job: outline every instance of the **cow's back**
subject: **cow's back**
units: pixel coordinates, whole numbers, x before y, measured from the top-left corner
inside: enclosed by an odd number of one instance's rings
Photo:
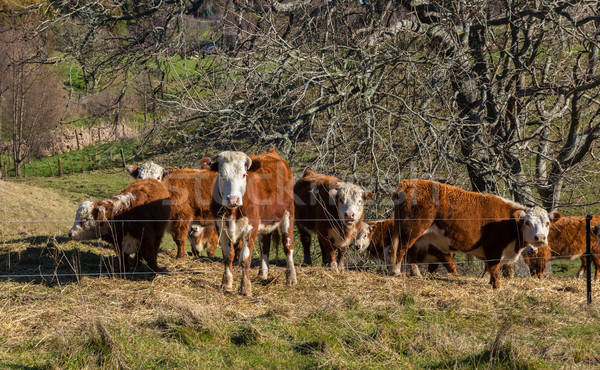
[[[218,174],[212,171],[193,169],[174,169],[163,181],[164,186],[169,190],[175,219],[195,219],[200,221],[205,220],[212,223],[214,219],[210,210],[213,187]]]
[[[467,191],[457,187],[428,180],[404,180],[400,182],[393,197],[396,206],[395,217],[400,219],[400,230],[410,230],[410,224],[404,225],[406,221],[423,220],[432,220],[434,224],[445,232],[445,236],[453,241],[453,249],[465,251],[475,249],[483,245],[496,244],[504,245],[515,239],[518,231],[517,224],[513,217],[514,211],[523,207],[515,203],[490,194],[484,194]]]

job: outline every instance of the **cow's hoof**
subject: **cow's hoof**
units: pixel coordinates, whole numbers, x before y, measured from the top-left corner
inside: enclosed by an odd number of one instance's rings
[[[286,282],[287,284],[292,286],[297,284],[297,280],[295,271],[291,272],[288,272],[287,276],[286,277]]]

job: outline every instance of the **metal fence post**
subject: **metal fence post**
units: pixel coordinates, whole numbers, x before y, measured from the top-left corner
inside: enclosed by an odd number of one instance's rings
[[[592,303],[591,282],[591,229],[590,225],[592,217],[589,213],[586,217],[586,257],[587,267],[586,271],[587,289],[587,303],[590,304]]]

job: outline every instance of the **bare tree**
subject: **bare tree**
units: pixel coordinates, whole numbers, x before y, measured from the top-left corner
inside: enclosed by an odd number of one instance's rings
[[[278,146],[296,165],[307,165],[365,183],[386,196],[401,177],[443,178],[475,190],[512,195],[516,200],[556,209],[566,188],[570,192],[586,180],[585,164],[599,134],[599,75],[598,71],[599,11],[595,2],[582,0],[533,2],[489,0],[466,1],[404,0],[327,1],[323,0],[174,1],[90,1],[83,4],[64,1],[50,2],[55,12],[51,22],[41,22],[39,30],[62,26],[70,36],[62,50],[81,66],[91,90],[129,81],[145,81],[135,88],[146,92],[163,121],[154,131],[189,145],[203,146],[208,141],[221,147]],[[191,29],[185,18],[208,4],[220,14],[207,38],[218,46],[217,52],[199,53],[192,64],[176,65],[176,56],[185,45],[186,57],[195,51],[182,31]]]

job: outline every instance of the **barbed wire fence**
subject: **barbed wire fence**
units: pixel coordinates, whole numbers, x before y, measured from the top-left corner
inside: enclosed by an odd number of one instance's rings
[[[58,241],[56,235],[38,235],[25,238],[8,240],[7,233],[3,232],[0,236],[0,245],[9,246],[6,252],[4,273],[0,271],[0,279],[5,280],[36,279],[58,279],[65,278],[78,280],[82,277],[149,277],[157,275],[204,274],[223,274],[222,269],[204,268],[189,268],[167,271],[121,271],[120,266],[120,256],[105,259],[101,256],[97,271],[91,271],[89,266],[83,269],[81,265],[73,262],[61,247],[62,243],[68,241],[65,235],[64,240]],[[11,255],[10,244],[14,244],[15,240],[35,245],[37,239],[47,238],[45,242],[37,243],[43,246],[38,258],[43,256],[45,249],[58,251],[60,255],[52,256],[56,264],[52,272],[45,272],[40,263],[37,267],[37,272],[7,273],[11,269]],[[588,304],[592,303],[591,284],[592,257],[599,257],[600,253],[592,253],[591,245],[598,242],[591,239],[591,215],[585,217],[564,217],[574,219],[585,219],[586,227],[586,249],[583,253],[555,255],[551,257],[528,256],[529,261],[544,260],[566,259],[573,260],[578,258],[585,259],[586,273],[586,291]],[[348,250],[345,267],[350,270],[375,270],[383,273],[391,265],[368,254],[367,250],[358,251],[353,244]],[[501,262],[501,259],[453,260],[454,264],[461,267],[461,274],[484,276],[485,271],[481,266],[489,262]],[[12,227],[25,224],[34,225],[53,223],[60,224],[71,224],[73,220],[57,219],[51,220],[32,219],[28,220],[0,220],[0,226]],[[428,269],[431,265],[442,266],[450,263],[442,261],[428,262],[429,261],[411,262],[402,261],[403,272],[408,273],[410,266]],[[313,266],[298,264],[296,268],[301,271],[323,271],[337,269],[329,266]],[[311,255],[318,260],[321,253],[315,242],[311,242]],[[144,222],[168,222],[177,220],[126,220],[127,223]],[[275,264],[269,268],[269,272],[278,273],[286,269]],[[279,249],[277,245],[275,251],[271,253],[270,260],[276,253],[275,262],[279,261]],[[61,263],[72,272],[59,272]],[[94,241],[89,241],[93,247],[98,248],[100,244]],[[222,259],[215,256],[209,260],[216,262]],[[242,268],[234,268],[232,272],[240,273]],[[364,221],[380,221],[382,220],[369,218]],[[453,221],[474,220],[467,218],[463,219],[454,219]],[[208,257],[199,257],[201,262]],[[296,251],[300,243],[296,242]],[[201,220],[205,223],[211,220]],[[324,221],[315,219],[310,221]],[[455,251],[459,253],[469,254],[459,251]],[[100,221],[104,222],[116,222],[114,221]]]

